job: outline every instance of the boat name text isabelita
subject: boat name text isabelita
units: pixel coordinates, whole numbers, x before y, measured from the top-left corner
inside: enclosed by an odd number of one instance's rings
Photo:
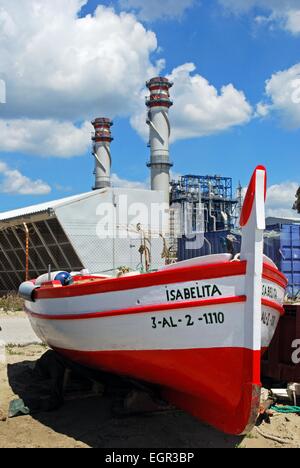
[[[217,285],[205,285],[203,286],[198,286],[180,289],[166,290],[167,300],[170,302],[180,300],[201,299],[213,297],[218,296],[222,296],[221,292]]]
[[[278,293],[276,288],[263,284],[262,291],[262,296],[264,297],[268,297],[268,298],[277,300],[278,298]]]

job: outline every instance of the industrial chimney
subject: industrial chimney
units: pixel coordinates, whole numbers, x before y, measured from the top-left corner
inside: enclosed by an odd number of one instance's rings
[[[110,145],[113,140],[111,133],[111,127],[113,123],[110,119],[104,118],[96,118],[92,123],[93,127],[94,125],[95,132],[92,137],[93,145],[93,154],[95,158],[95,185],[93,189],[96,190],[106,188],[111,186],[111,158]]]
[[[166,78],[160,77],[156,77],[147,82],[146,85],[150,92],[150,97],[146,99],[146,104],[149,109],[147,123],[150,128],[150,137],[151,159],[147,167],[151,168],[151,190],[163,191],[165,195],[165,202],[169,204],[170,200],[170,169],[172,165],[169,158],[169,145],[170,133],[169,108],[174,104],[170,99],[169,89],[174,85]]]

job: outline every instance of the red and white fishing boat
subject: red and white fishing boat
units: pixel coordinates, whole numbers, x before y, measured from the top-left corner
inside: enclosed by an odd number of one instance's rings
[[[283,304],[287,281],[270,259],[263,255],[263,234],[265,227],[266,170],[260,166],[254,172],[249,186],[241,215],[242,237],[242,248],[239,258],[232,258],[230,254],[213,255],[178,263],[147,274],[126,275],[120,278],[112,278],[93,276],[75,276],[71,285],[63,286],[61,281],[42,281],[22,283],[19,293],[26,298],[26,310],[36,334],[53,349],[62,355],[85,366],[132,377],[160,385],[166,399],[200,419],[227,433],[236,434],[247,433],[254,424],[258,413],[260,397],[260,371],[261,353],[268,348],[277,326],[280,316],[284,313]]]

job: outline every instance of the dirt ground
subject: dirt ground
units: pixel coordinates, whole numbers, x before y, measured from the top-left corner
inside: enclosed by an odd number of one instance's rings
[[[18,385],[25,378],[29,368],[45,351],[44,347],[37,345],[32,345],[24,348],[10,347],[6,349],[6,364],[0,364],[0,447],[19,448],[86,448],[90,447],[117,448],[267,448],[285,448],[300,447],[300,417],[296,415],[283,415],[275,414],[270,424],[264,423],[245,438],[227,436],[203,424],[181,411],[173,409],[163,412],[122,418],[114,416],[112,412],[115,397],[100,396],[80,397],[67,401],[60,409],[49,413],[43,412],[28,416],[7,419],[7,414],[10,401],[18,397],[17,393]],[[269,436],[282,439],[282,443],[270,440]]]
[[[4,311],[4,310],[0,308],[0,319],[3,318],[24,318],[26,317],[26,313],[22,311]]]

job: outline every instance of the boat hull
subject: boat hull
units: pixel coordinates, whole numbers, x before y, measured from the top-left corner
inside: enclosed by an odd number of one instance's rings
[[[85,366],[150,382],[161,386],[163,394],[168,400],[202,420],[227,433],[238,434],[246,432],[254,423],[257,413],[260,384],[260,365],[261,351],[268,348],[283,310],[282,305],[285,285],[282,276],[269,266],[265,265],[262,294],[261,341],[258,346],[253,346],[252,319],[247,313],[247,298],[245,294],[246,263],[234,262],[227,265],[216,265],[213,270],[195,267],[167,273],[157,273],[119,280],[105,281],[92,287],[87,285],[79,291],[71,288],[40,288],[35,302],[26,302],[26,308],[33,328],[39,337],[62,355]]]
[[[177,350],[86,352],[57,349],[58,352],[67,358],[86,366],[121,375],[131,376],[144,381],[158,384],[161,388],[162,397],[201,420],[224,432],[237,435],[247,433],[253,426],[256,420],[260,393],[260,351],[253,351],[242,348],[215,348],[213,349],[181,349]]]

